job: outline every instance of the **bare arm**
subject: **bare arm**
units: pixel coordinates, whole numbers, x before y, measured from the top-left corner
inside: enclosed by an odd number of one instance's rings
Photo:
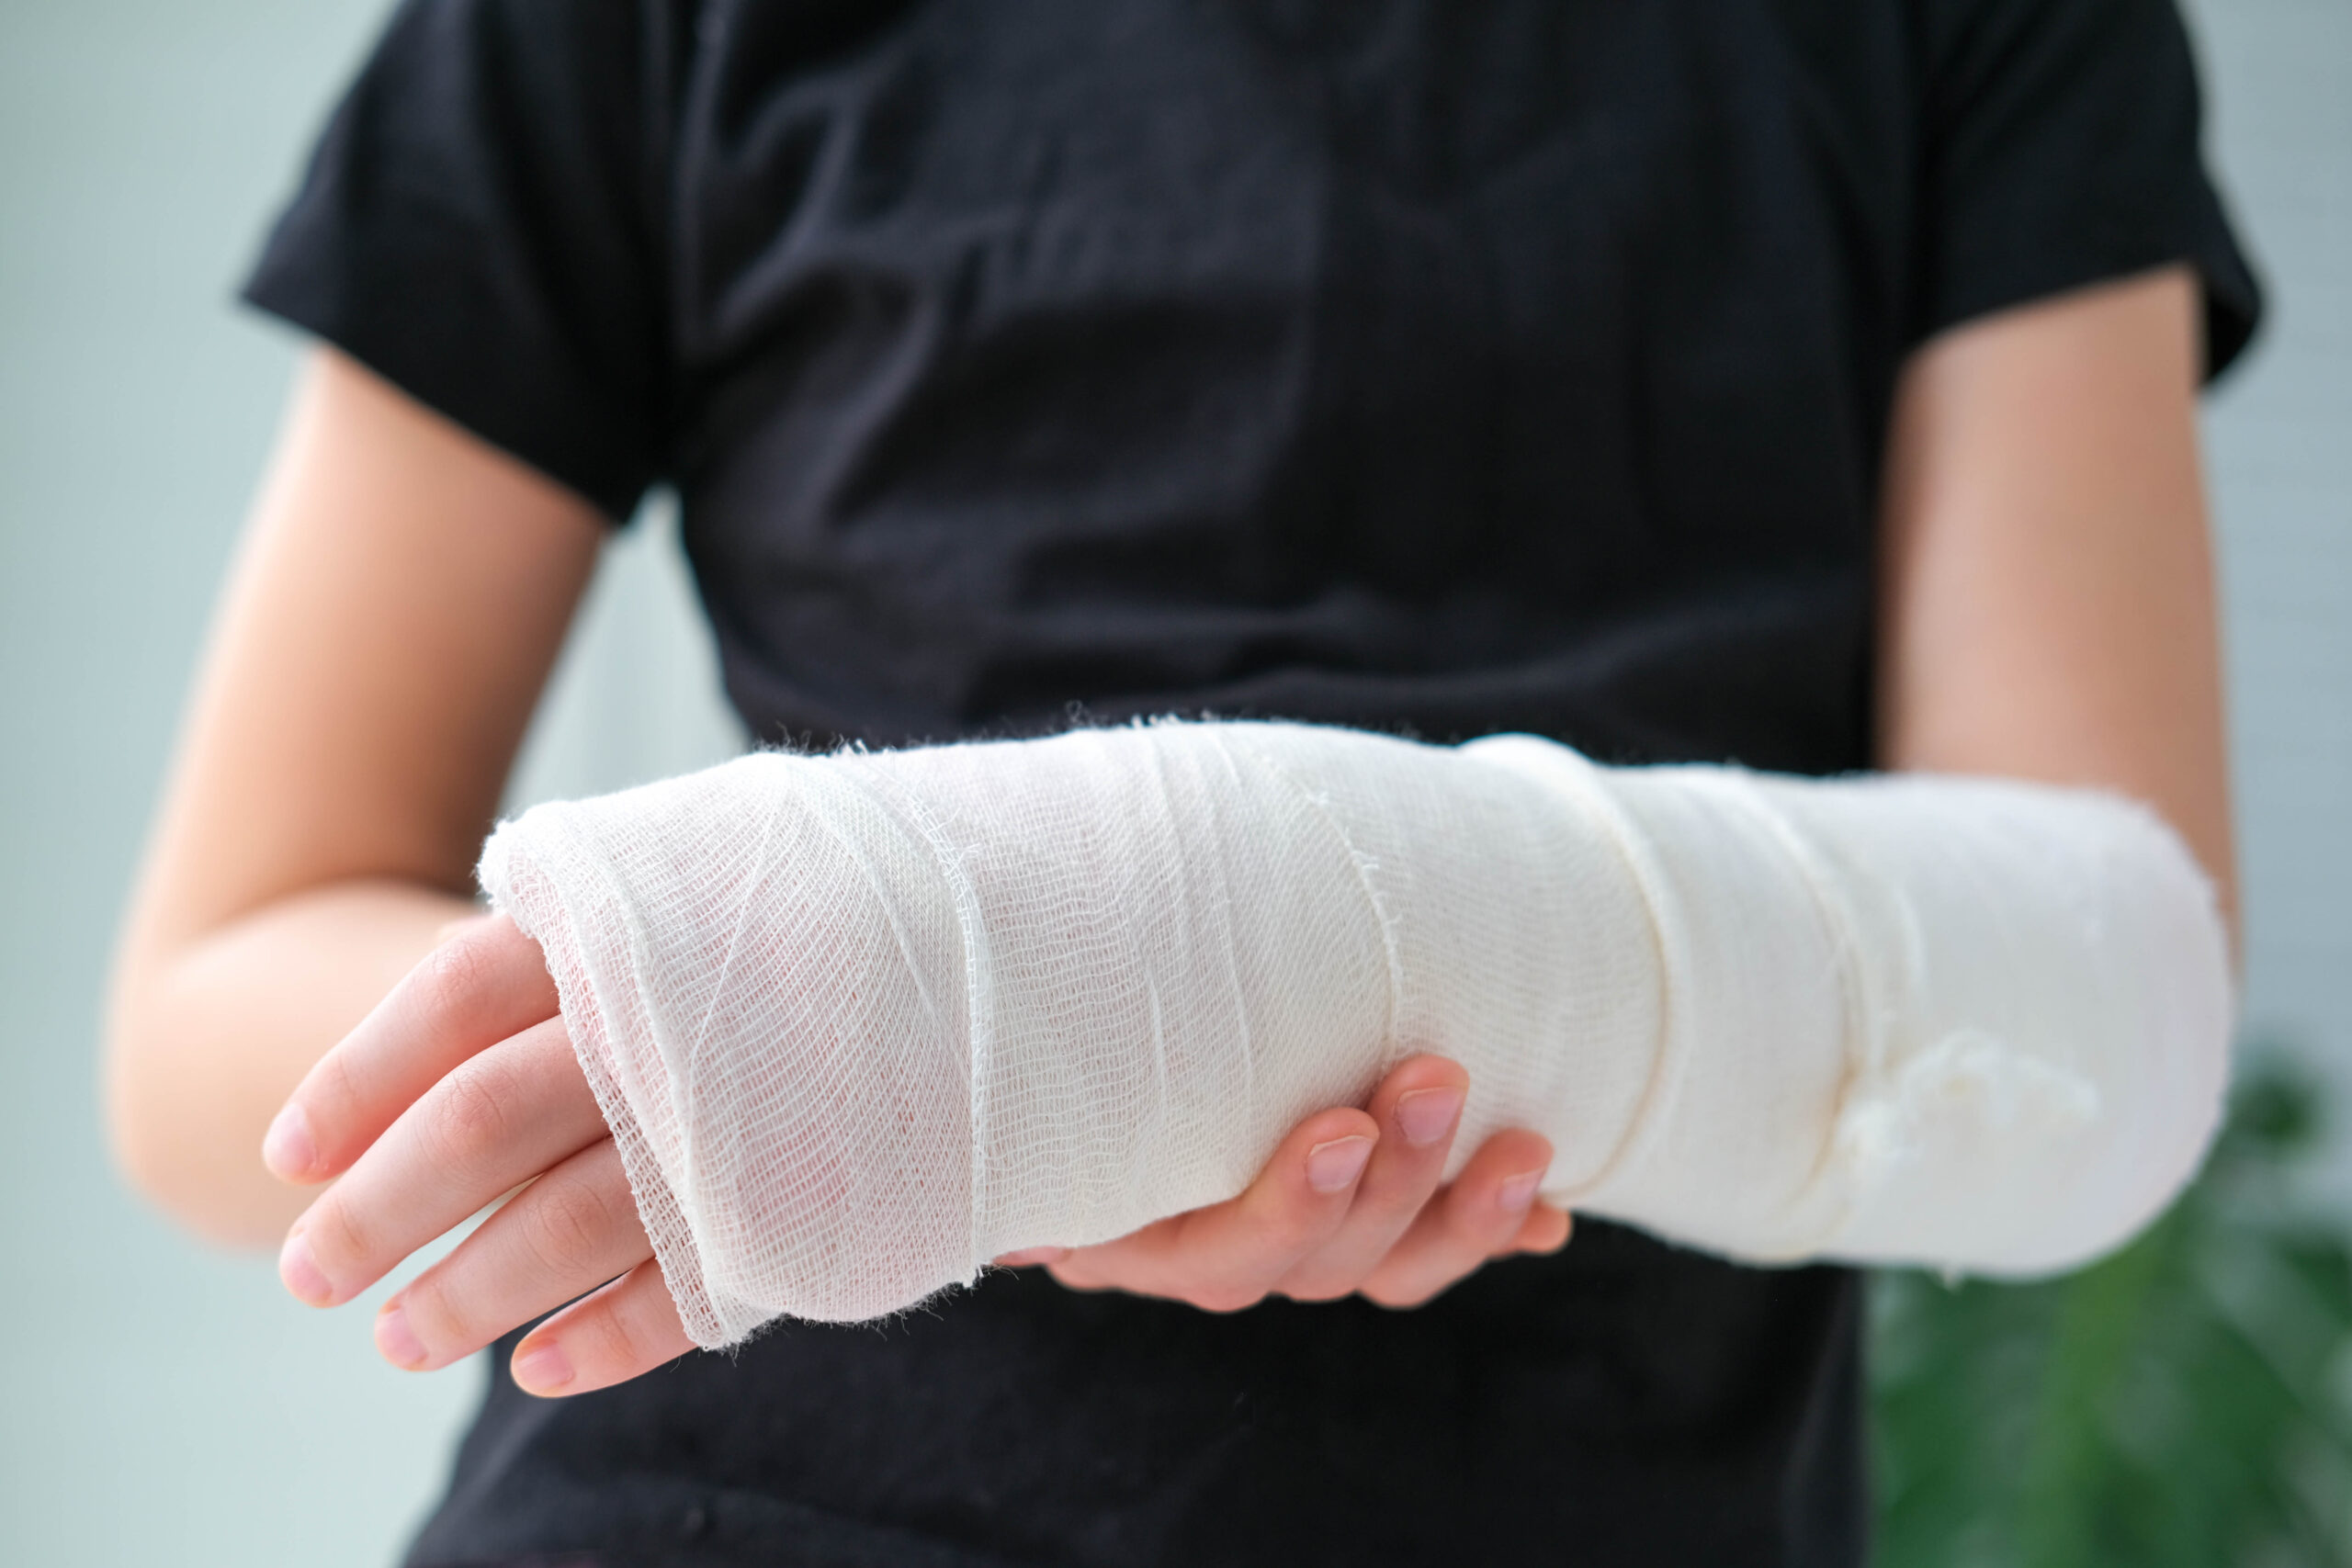
[[[519,740],[594,560],[603,528],[587,502],[416,404],[349,360],[322,351],[306,369],[220,611],[118,955],[108,1034],[107,1106],[119,1162],[146,1194],[196,1229],[219,1239],[272,1245],[311,1197],[271,1179],[254,1153],[271,1117],[303,1074],[429,949],[444,923],[470,912],[471,865]]]
[[[2194,409],[2199,355],[2195,280],[2175,267],[2009,311],[1946,333],[1916,355],[1898,389],[1885,490],[1878,696],[1882,764],[1887,768],[1996,774],[2113,789],[2152,804],[2180,833],[2217,885],[2225,911],[2234,909],[2234,881],[2213,585]]]

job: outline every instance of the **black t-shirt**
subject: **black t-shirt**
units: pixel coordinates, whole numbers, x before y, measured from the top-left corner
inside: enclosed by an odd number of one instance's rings
[[[1289,716],[1452,737],[1529,729],[1616,761],[1718,759],[1815,773],[1866,766],[1874,500],[1892,388],[1905,355],[1928,334],[1986,311],[2180,260],[2202,275],[2211,367],[2246,342],[2256,294],[2199,162],[2197,86],[2170,0],[415,0],[403,7],[331,127],[247,293],[620,517],[650,482],[672,482],[734,702],[763,739],[935,739],[1163,710]],[[1855,1278],[1836,1269],[1750,1271],[1593,1223],[1560,1258],[1496,1264],[1419,1312],[1276,1303],[1229,1317],[1002,1275],[883,1328],[781,1326],[732,1359],[700,1356],[618,1389],[550,1404],[492,1390],[413,1561],[730,1563],[1852,1563],[1863,1551]]]

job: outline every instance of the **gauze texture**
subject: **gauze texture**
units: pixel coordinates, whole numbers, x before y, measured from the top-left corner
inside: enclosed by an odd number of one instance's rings
[[[1360,1101],[1390,1065],[1421,1051],[1456,1057],[1472,1077],[1455,1163],[1504,1125],[1532,1126],[1556,1145],[1546,1197],[1744,1259],[1838,1257],[2007,1271],[2060,1268],[2116,1244],[2159,1209],[2194,1168],[2219,1114],[2232,1005],[2225,944],[2208,887],[2178,841],[2144,809],[2099,794],[1964,779],[1789,780],[1718,768],[1601,769],[1551,741],[1504,736],[1454,750],[1304,725],[1165,722],[1024,741],[814,757],[769,752],[621,795],[535,808],[492,837],[482,884],[546,953],[578,1055],[616,1137],[667,1281],[697,1343],[724,1346],[778,1315],[853,1321],[904,1308],[1017,1247],[1094,1243],[1242,1190],[1290,1125],[1314,1110]]]

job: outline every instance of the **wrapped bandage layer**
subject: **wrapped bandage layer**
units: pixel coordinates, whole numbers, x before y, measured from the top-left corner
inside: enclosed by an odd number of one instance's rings
[[[1455,1057],[1471,1075],[1456,1165],[1499,1128],[1531,1126],[1555,1145],[1547,1199],[1750,1261],[1832,1257],[2013,1272],[2067,1266],[2120,1242],[2159,1210],[2194,1168],[2219,1114],[2233,1003],[2225,942],[2207,884],[2179,842],[2145,809],[2102,794],[1953,777],[1794,780],[1705,766],[1611,770],[1526,736],[1441,749],[1352,731],[1277,724],[1166,722],[1031,740],[818,757],[767,753],[613,796],[535,808],[492,837],[482,882],[546,953],[578,1055],[616,1137],[669,1285],[697,1342],[728,1345],[775,1316],[863,1319],[908,1306],[1018,1247],[1095,1243],[1240,1191],[1298,1119],[1364,1097],[1389,1066],[1421,1051]]]

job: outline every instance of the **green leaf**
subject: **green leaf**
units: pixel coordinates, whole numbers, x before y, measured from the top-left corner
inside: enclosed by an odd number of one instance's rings
[[[2063,1568],[2109,1563],[2148,1568],[2352,1568],[2352,1241],[2342,1227],[2295,1207],[2290,1168],[2315,1146],[2324,1118],[2312,1086],[2275,1066],[2247,1075],[2204,1174],[2161,1221],[2124,1249],[2065,1279],[2018,1285],[1956,1283],[1909,1271],[1874,1280],[1870,1348],[1879,1508],[1878,1562],[1885,1568]]]

